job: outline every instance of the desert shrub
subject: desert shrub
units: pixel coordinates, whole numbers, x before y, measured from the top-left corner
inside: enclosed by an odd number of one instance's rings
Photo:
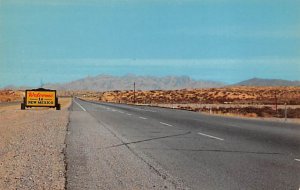
[[[289,108],[287,111],[287,117],[290,118],[300,118],[300,108],[293,109]],[[284,118],[285,116],[285,111],[284,109],[280,109],[278,110],[279,116],[280,118]]]
[[[300,103],[298,99],[298,101],[296,100],[289,100],[289,105],[298,105]]]

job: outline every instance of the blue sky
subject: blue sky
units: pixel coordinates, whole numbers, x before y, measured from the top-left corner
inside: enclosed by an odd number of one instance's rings
[[[233,83],[253,77],[272,78],[278,78],[292,80],[300,80],[300,0],[248,0],[194,0],[130,0],[126,1],[116,0],[108,1],[84,0],[53,0],[49,1],[29,0],[0,0],[0,87],[8,85],[39,85],[41,80],[46,83],[65,82],[88,76],[94,76],[100,74],[122,75],[129,74],[160,76],[171,75],[186,75],[196,79],[213,80],[229,83]]]

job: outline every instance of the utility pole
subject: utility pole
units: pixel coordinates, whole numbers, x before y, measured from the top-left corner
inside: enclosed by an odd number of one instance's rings
[[[278,106],[277,95],[277,91],[275,91],[275,105],[276,115],[278,112]]]
[[[135,98],[136,100],[135,95],[135,81],[134,84],[134,89],[133,100],[134,98],[133,103],[135,104],[136,101]]]
[[[287,103],[285,103],[285,122],[287,122]]]

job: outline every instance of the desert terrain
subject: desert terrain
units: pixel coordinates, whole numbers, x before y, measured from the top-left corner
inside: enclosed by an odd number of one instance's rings
[[[135,92],[135,103],[138,104],[183,109],[192,111],[213,113],[218,114],[233,115],[251,117],[274,117],[281,118],[285,117],[285,103],[287,108],[287,118],[300,118],[300,87],[253,87],[239,86],[237,87],[209,88],[205,89],[192,89],[172,90],[162,91],[164,90],[141,91],[140,90]],[[119,91],[99,92],[97,93],[89,91],[78,93],[83,98],[89,100],[120,103],[130,104],[134,103],[134,92],[132,91]]]
[[[150,90],[146,91],[138,90],[135,93],[135,100],[133,90],[129,90],[119,91],[120,90],[101,92],[80,90],[68,91],[58,91],[58,97],[72,97],[77,96],[87,100],[107,102],[144,105],[164,107],[188,110],[192,111],[234,116],[252,117],[271,118],[284,118],[286,113],[288,118],[300,118],[300,87],[260,87],[238,86],[234,86],[230,87],[194,89],[168,90]],[[0,93],[0,101],[4,106],[3,102],[17,102],[21,101],[24,93],[23,91],[3,90]]]
[[[24,95],[23,91],[9,90],[0,90],[0,102],[10,102],[21,101],[23,96],[24,96],[23,93]]]

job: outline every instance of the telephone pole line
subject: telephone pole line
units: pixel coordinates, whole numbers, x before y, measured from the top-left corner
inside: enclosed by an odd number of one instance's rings
[[[133,101],[134,105],[136,101],[135,98],[136,100],[135,95],[135,81],[134,83],[134,88],[133,97]]]
[[[275,105],[276,115],[278,112],[278,102],[277,95],[277,91],[275,91]]]

